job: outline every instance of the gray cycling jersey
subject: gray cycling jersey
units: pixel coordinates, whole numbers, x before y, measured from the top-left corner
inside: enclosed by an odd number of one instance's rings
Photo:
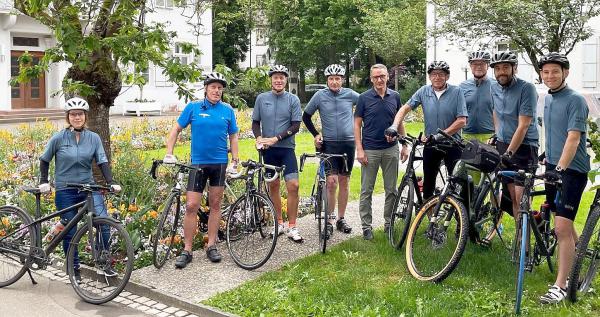
[[[328,88],[319,90],[315,93],[307,105],[304,111],[312,116],[318,109],[321,120],[322,130],[322,136],[325,141],[354,141],[353,120],[353,105],[357,104],[358,100],[359,94],[348,88],[343,88],[337,93],[332,91]]]
[[[69,129],[65,129],[53,135],[47,145],[43,154],[40,158],[48,163],[55,157],[55,182],[56,190],[65,189],[67,182],[84,184],[89,183],[94,183],[94,179],[92,173],[92,162],[95,158],[96,164],[100,164],[108,162],[101,140],[98,134],[86,129],[81,132],[79,142],[76,141],[75,134]]]
[[[286,91],[281,94],[276,94],[271,91],[262,93],[257,97],[253,111],[252,118],[253,121],[260,121],[261,129],[261,135],[264,137],[273,137],[287,130],[291,125],[292,121],[301,122],[302,116],[299,98],[296,96]],[[290,136],[274,144],[272,147],[295,148],[295,135]]]
[[[534,85],[519,78],[515,77],[507,88],[496,82],[492,84],[491,88],[493,106],[499,126],[497,129],[497,135],[499,140],[509,145],[518,126],[519,116],[525,116],[534,118],[531,122],[522,143],[537,147],[539,136],[535,118],[536,116],[536,109],[538,96]]]

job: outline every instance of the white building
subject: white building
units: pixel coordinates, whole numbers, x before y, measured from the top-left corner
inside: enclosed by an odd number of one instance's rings
[[[60,97],[51,97],[52,93],[61,90],[61,82],[68,69],[69,63],[63,62],[55,65],[38,80],[15,87],[8,86],[8,81],[19,72],[18,57],[26,51],[34,56],[34,61],[43,56],[46,49],[53,47],[56,43],[49,29],[36,21],[26,16],[12,14],[12,0],[0,0],[0,82],[5,83],[0,86],[0,111],[43,108],[60,108],[65,101]],[[194,18],[195,23],[200,22],[201,27],[197,37],[188,23],[188,19],[181,14],[191,15],[191,9],[174,7],[173,0],[148,0],[154,11],[146,16],[147,23],[156,22],[167,23],[167,31],[177,31],[177,37],[172,48],[172,54],[177,57],[184,63],[190,63],[194,60],[200,64],[204,71],[210,71],[212,67],[212,36],[211,31],[212,13],[209,7],[202,13],[199,20]],[[184,101],[179,99],[175,91],[175,86],[166,79],[160,68],[150,64],[147,74],[147,83],[144,89],[144,99],[155,99],[163,109],[183,105]],[[111,108],[111,113],[120,113],[126,101],[136,99],[139,95],[139,89],[135,86],[124,86],[120,95],[115,101],[115,107]],[[198,45],[202,55],[196,56],[181,53],[178,42],[190,42]],[[192,83],[193,88],[199,89],[202,87],[201,83]]]
[[[252,30],[250,36],[250,41],[249,50],[246,54],[245,59],[238,64],[241,69],[245,69],[255,67],[272,64],[272,52],[268,44],[266,17],[261,13],[256,15],[255,27]]]
[[[600,16],[590,20],[589,24],[594,31],[593,35],[585,41],[577,44],[574,49],[568,56],[571,66],[568,81],[570,87],[584,94],[600,94]],[[480,43],[473,43],[471,48],[467,51],[463,50],[441,37],[435,39],[429,38],[427,42],[427,64],[435,60],[443,60],[449,63],[451,72],[449,83],[456,85],[472,76],[467,61],[467,54],[471,51],[477,50]],[[518,76],[523,79],[537,84],[539,89],[545,91],[546,87],[538,83],[538,76],[526,55],[519,54]],[[427,3],[427,28],[432,30],[437,22],[434,3]],[[509,45],[505,42],[492,42],[491,53],[506,50]],[[481,39],[481,43],[488,43],[490,39]],[[493,77],[492,72],[488,74]]]

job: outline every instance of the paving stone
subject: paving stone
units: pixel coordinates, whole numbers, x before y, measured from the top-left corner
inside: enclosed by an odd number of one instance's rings
[[[126,299],[120,296],[118,296],[114,299],[112,300],[115,302],[120,303]]]
[[[170,315],[170,314],[163,311],[163,312],[158,313],[157,316],[160,317],[166,317]]]
[[[187,316],[189,313],[186,311],[179,311],[174,314],[176,317],[180,317]]]
[[[168,307],[167,305],[160,303],[158,303],[152,306],[152,307],[156,309],[161,310],[161,311]]]
[[[144,303],[144,304],[148,306],[152,306],[158,303],[157,301],[151,300]]]
[[[141,304],[134,302],[130,304],[129,303],[128,307],[135,308],[139,307],[140,305],[141,307]]]
[[[154,315],[160,313],[160,311],[156,309],[152,309],[154,308],[150,309],[144,312],[147,314]]]
[[[126,297],[129,299],[135,301],[136,299],[140,297],[140,296],[132,294],[132,295]]]
[[[187,315],[189,316],[185,316],[188,317],[199,317],[196,315]]]
[[[174,313],[179,310],[179,308],[173,307],[169,307],[163,310],[163,311],[168,313],[170,314]]]
[[[137,307],[137,309],[143,312],[145,312],[150,309],[150,307],[143,305],[139,305],[141,306]]]
[[[134,302],[128,299],[124,299],[121,303],[121,304],[128,305]]]
[[[146,297],[142,297],[144,296],[140,297],[139,297],[133,301],[143,304],[145,304],[145,303],[150,301],[150,299]]]

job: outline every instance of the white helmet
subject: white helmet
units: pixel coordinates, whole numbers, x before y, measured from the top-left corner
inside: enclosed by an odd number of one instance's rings
[[[74,97],[66,101],[65,108],[65,112],[69,112],[71,110],[80,110],[89,111],[89,105],[87,101],[81,98],[77,97]]]
[[[271,67],[268,73],[269,76],[272,77],[274,73],[275,74],[279,73],[285,75],[285,77],[289,77],[289,73],[288,68],[283,65],[275,65]]]
[[[224,88],[227,87],[227,82],[224,76],[221,74],[217,72],[213,72],[211,73],[210,73],[205,77],[204,84],[206,86],[210,84],[210,83],[217,82],[222,84]]]
[[[343,76],[341,77],[345,76],[345,70],[341,65],[337,64],[331,64],[324,70],[324,74],[326,77],[334,75]]]

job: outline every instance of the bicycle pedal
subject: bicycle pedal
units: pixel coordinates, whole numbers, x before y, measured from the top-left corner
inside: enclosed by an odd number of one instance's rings
[[[482,239],[479,241],[479,245],[485,247],[489,248],[491,245],[491,241],[487,239]]]

